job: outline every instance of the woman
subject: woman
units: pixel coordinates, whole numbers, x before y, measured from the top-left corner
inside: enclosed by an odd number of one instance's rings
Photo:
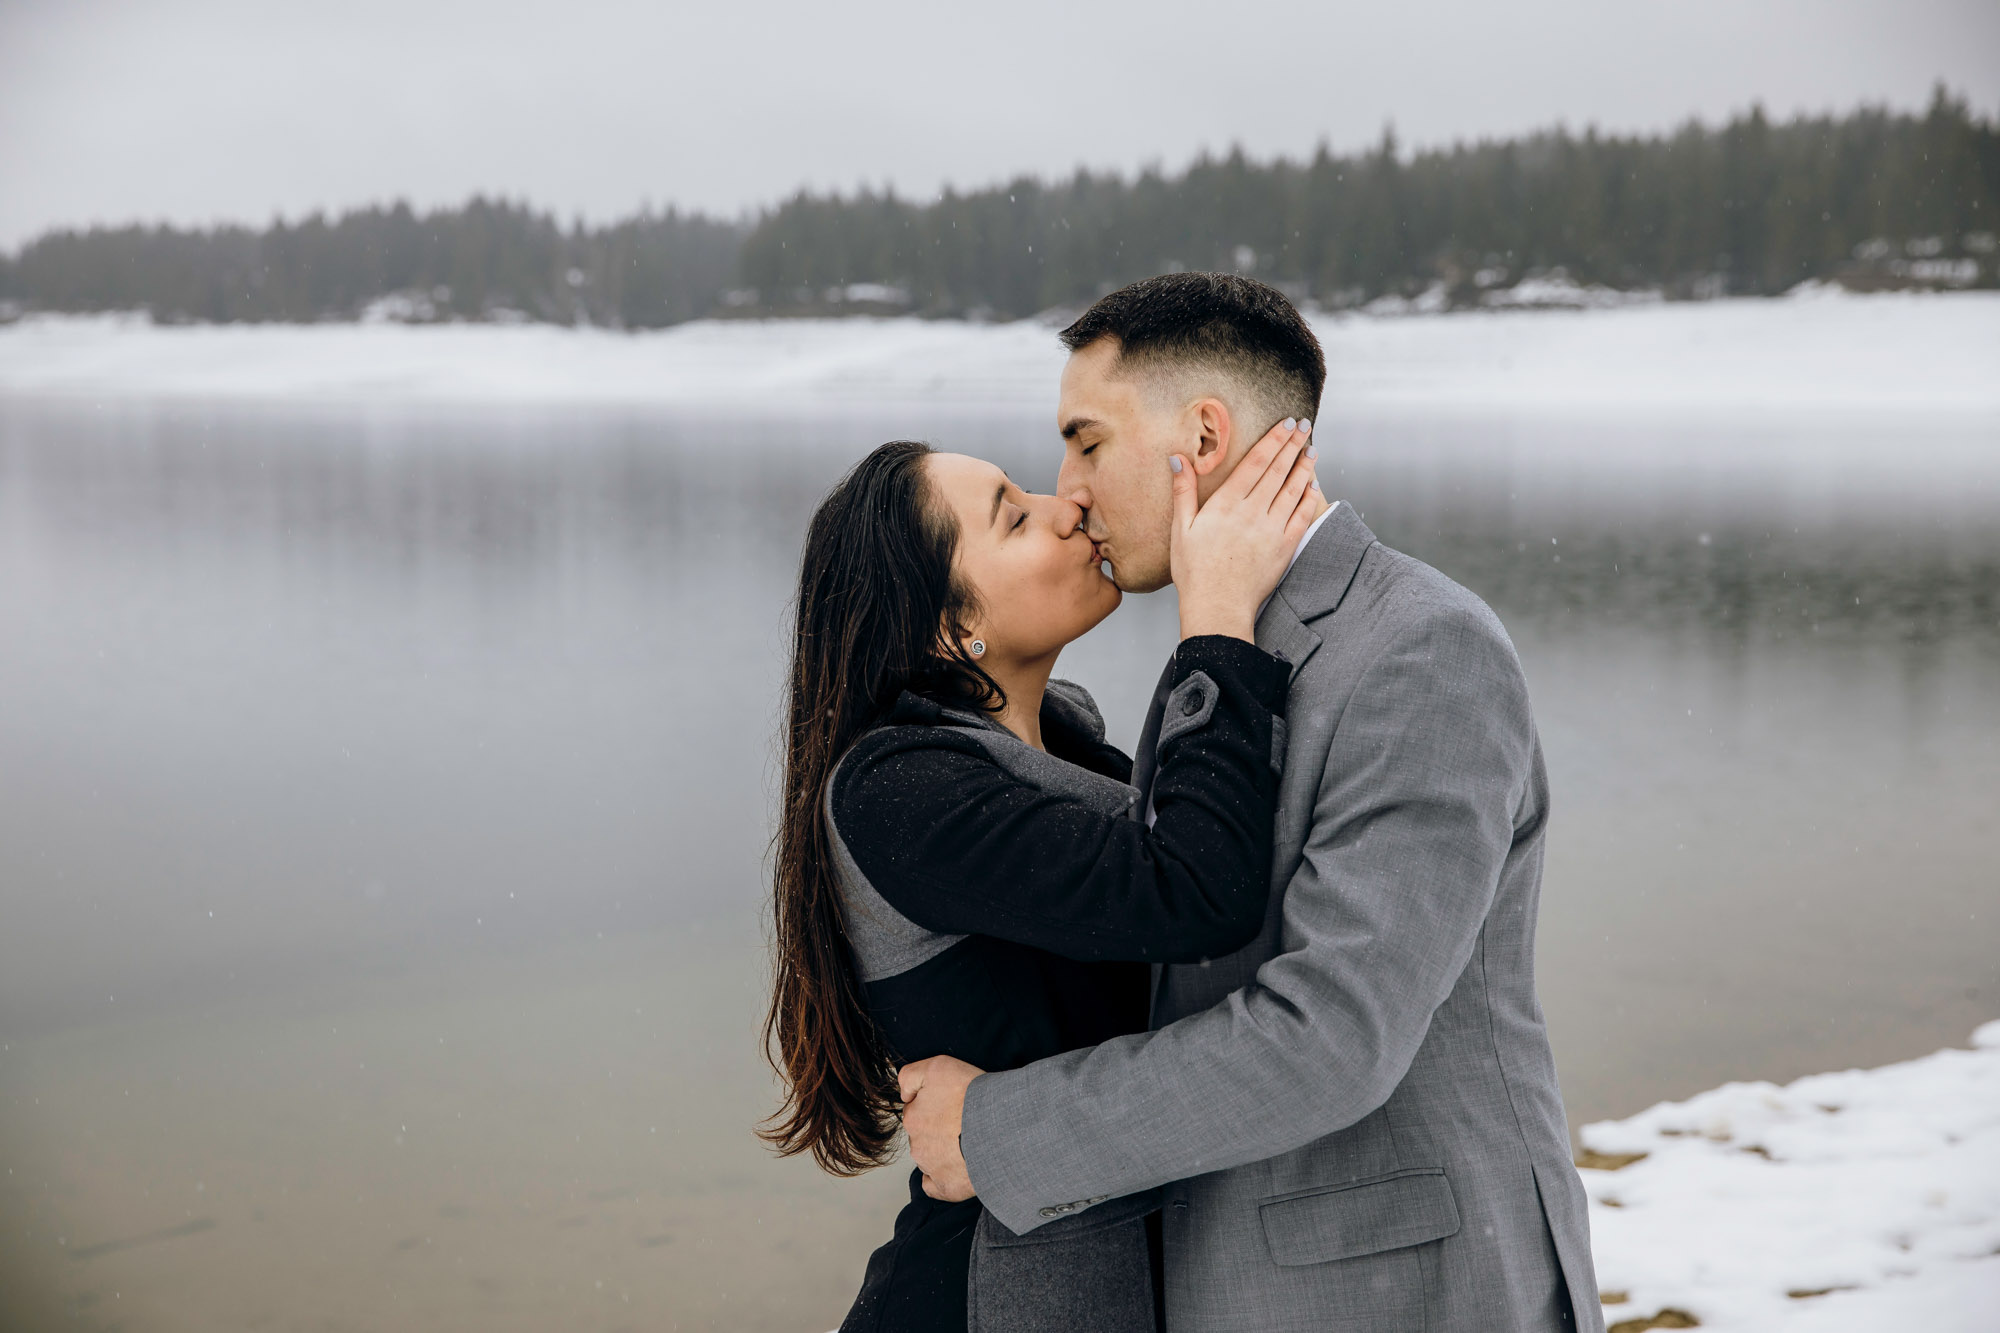
[[[786,1154],[810,1152],[827,1171],[850,1175],[888,1161],[897,1129],[896,1067],[939,1052],[1000,1070],[1146,1028],[1150,963],[1194,961],[1243,948],[1262,928],[1270,872],[1274,735],[1289,681],[1286,664],[1254,648],[1250,628],[1304,534],[1317,496],[1303,433],[1282,422],[1196,513],[1192,472],[1177,457],[1173,561],[1182,630],[1149,810],[1139,810],[1130,760],[1110,746],[1088,694],[1049,677],[1060,650],[1108,616],[1122,595],[1102,570],[1075,504],[1022,491],[992,464],[902,441],[879,447],[828,495],[809,526],[800,583],[775,881],[775,994],[767,1025],[788,1099],[764,1135]],[[1106,1203],[1017,1239],[977,1205],[931,1200],[913,1174],[910,1202],[871,1261],[843,1333],[914,1333],[1035,1326],[1045,1317],[1104,1333],[1151,1333],[1156,1300],[1144,1196]]]

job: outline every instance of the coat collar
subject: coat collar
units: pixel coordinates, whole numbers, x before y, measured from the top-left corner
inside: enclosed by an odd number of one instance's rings
[[[1101,751],[1110,753],[1103,720],[1092,697],[1082,687],[1063,679],[1050,680],[1040,713],[1047,752],[1099,770],[1103,761],[1095,756]],[[991,714],[965,705],[950,704],[904,689],[882,718],[883,725],[958,726],[990,731],[1022,743]]]
[[[1348,502],[1341,502],[1299,555],[1258,618],[1255,631],[1257,646],[1289,662],[1293,678],[1320,644],[1321,638],[1309,625],[1337,608],[1351,585],[1364,556],[1377,540]]]

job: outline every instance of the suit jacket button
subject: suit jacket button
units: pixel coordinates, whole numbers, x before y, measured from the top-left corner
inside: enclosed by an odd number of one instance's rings
[[[1046,1219],[1053,1218],[1058,1215],[1058,1210],[1052,1207],[1044,1207],[1038,1210],[1040,1216]]]

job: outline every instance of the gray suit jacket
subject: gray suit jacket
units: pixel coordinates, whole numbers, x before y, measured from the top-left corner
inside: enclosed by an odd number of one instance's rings
[[[966,1101],[961,1147],[986,1210],[1017,1234],[1117,1197],[1164,1185],[1167,1306],[1171,1332],[1539,1330],[1561,1328],[1568,1305],[1583,1329],[1603,1329],[1589,1247],[1585,1197],[1573,1166],[1556,1074],[1533,982],[1533,948],[1549,794],[1523,675],[1506,632],[1481,600],[1420,562],[1387,549],[1344,503],[1315,535],[1257,621],[1257,643],[1293,663],[1286,754],[1276,826],[1273,899],[1261,939],[1230,957],[1160,970],[1151,1031],[974,1080]],[[1158,702],[1140,744],[1138,785],[1149,789],[1160,722]]]

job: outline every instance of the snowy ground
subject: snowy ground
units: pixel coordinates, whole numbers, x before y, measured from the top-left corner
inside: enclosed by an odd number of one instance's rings
[[[671,406],[792,410],[924,404],[978,409],[1051,407],[1062,356],[1050,327],[1034,322],[987,326],[908,319],[698,323],[637,335],[541,326],[363,324],[155,327],[132,317],[50,317],[0,327],[0,396]],[[1328,406],[1434,414],[1617,409],[1621,412],[1866,411],[2000,418],[2000,292],[1941,295],[1899,294],[1648,304],[1580,311],[1498,311],[1426,317],[1328,316],[1317,322],[1330,362]]]
[[[2000,1021],[1979,1028],[1971,1050],[1950,1049],[1905,1064],[1807,1077],[1788,1085],[1734,1084],[1581,1131],[1587,1157],[1615,1169],[1585,1169],[1598,1274],[1611,1325],[1686,1327],[1682,1322],[1644,1323],[1670,1310],[1692,1315],[1706,1330],[1766,1333],[1993,1333],[2000,1328]]]

